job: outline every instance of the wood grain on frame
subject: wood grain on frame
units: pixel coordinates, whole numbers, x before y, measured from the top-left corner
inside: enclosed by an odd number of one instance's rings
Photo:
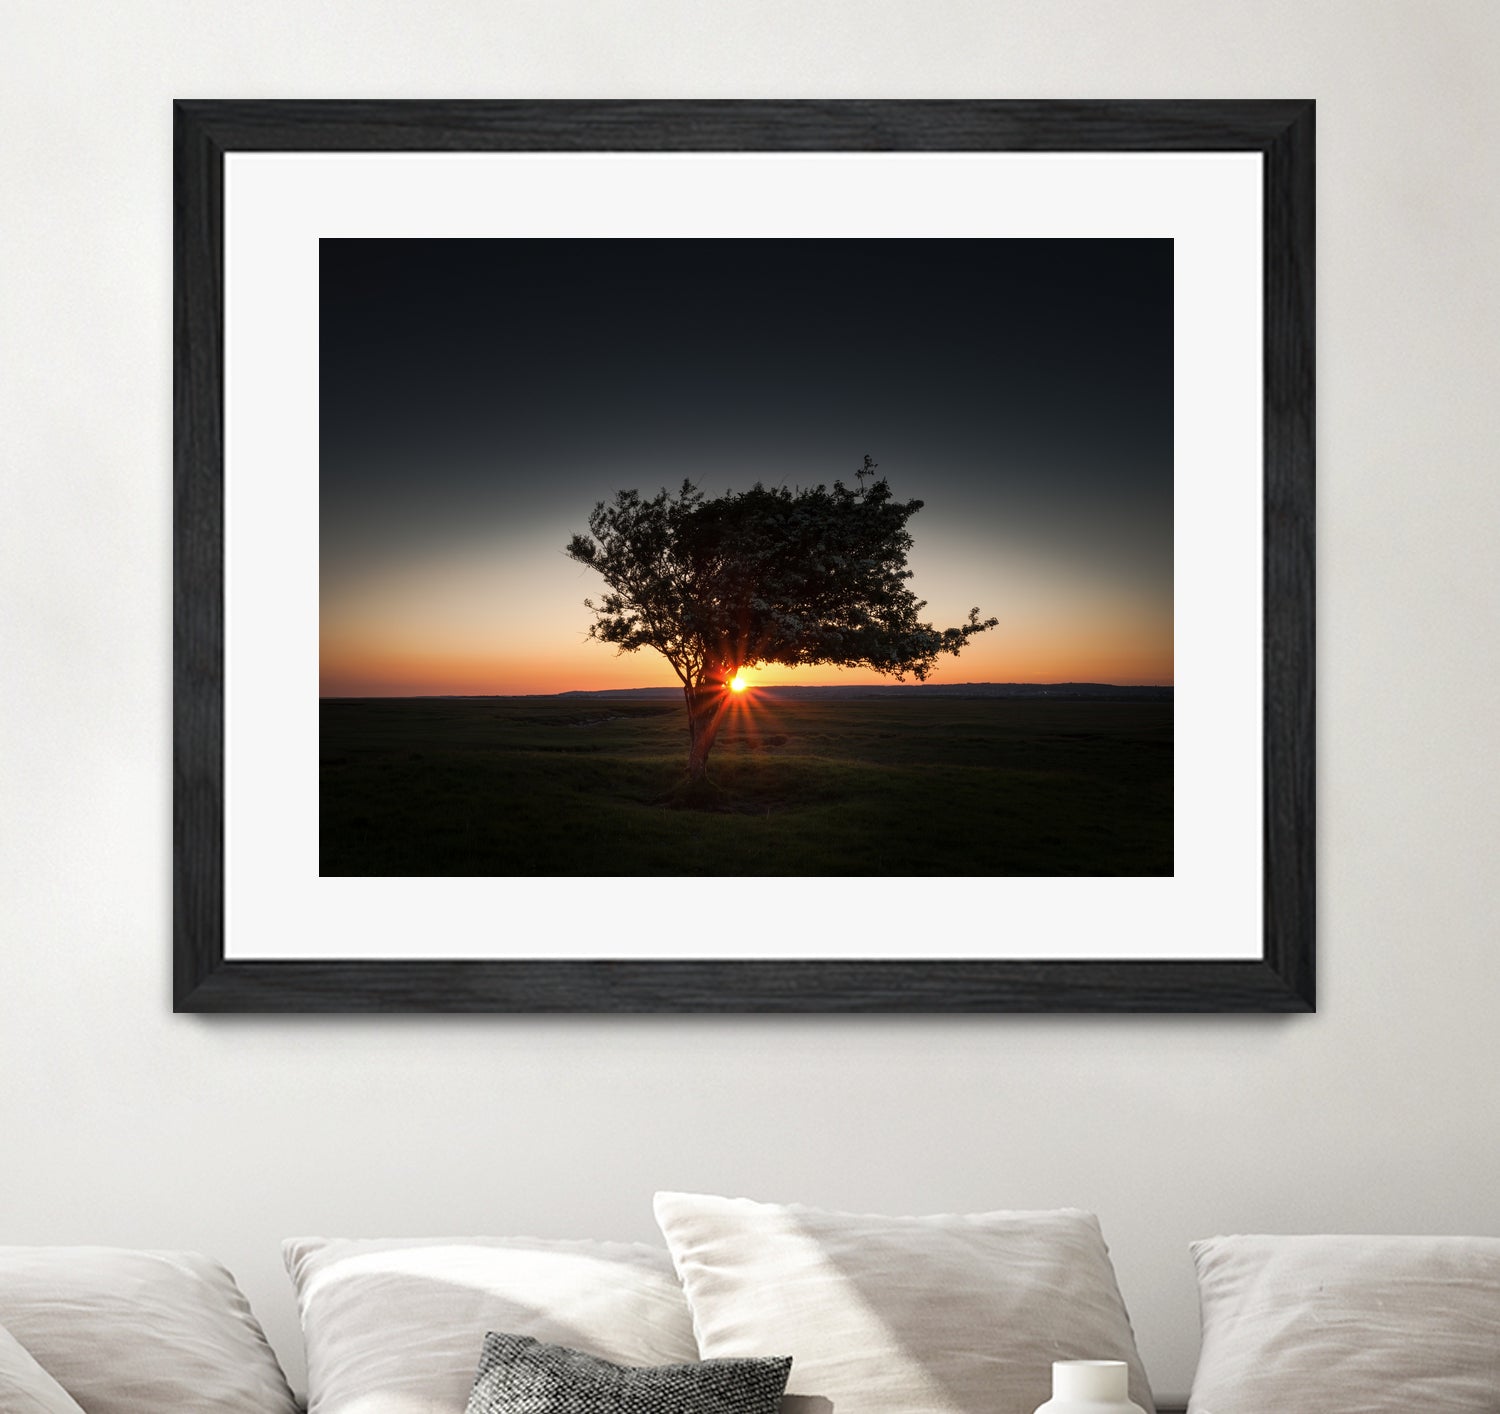
[[[1030,102],[864,101],[541,102],[181,101],[174,106],[174,1007],[195,1012],[589,1011],[594,1012],[1300,1012],[1314,1009],[1314,103],[1299,101]],[[1264,952],[1260,961],[226,961],[224,954],[223,167],[230,151],[943,151],[1258,152],[1264,159]]]

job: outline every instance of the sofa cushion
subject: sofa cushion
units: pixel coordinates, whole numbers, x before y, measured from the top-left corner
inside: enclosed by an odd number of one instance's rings
[[[90,1247],[0,1247],[0,1322],[88,1414],[160,1414],[165,1410],[210,1410],[217,1414],[294,1414],[295,1401],[263,1332],[230,1273],[221,1264],[199,1254]]]
[[[1453,1414],[1491,1414],[1500,1409],[1500,1238],[1257,1235],[1220,1237],[1193,1244],[1203,1325],[1201,1353],[1189,1404],[1190,1414],[1258,1414],[1277,1409],[1317,1410],[1319,1414],[1408,1414],[1421,1409]]]
[[[4,1327],[0,1327],[0,1409],[7,1414],[83,1414],[79,1406]]]
[[[308,1364],[310,1414],[463,1414],[487,1332],[498,1331],[529,1336],[623,1364],[652,1366],[696,1359],[690,1316],[666,1252],[644,1244],[479,1237],[447,1239],[371,1240],[292,1239],[282,1249],[297,1294]]]
[[[623,1366],[528,1337],[488,1333],[466,1414],[776,1414],[791,1362],[786,1358],[710,1361],[650,1367]]]
[[[656,1196],[656,1213],[689,1299],[701,1356],[715,1358],[783,1352],[794,1357],[784,1410],[848,1414],[1029,1414],[1050,1395],[1052,1361],[1077,1358],[1120,1359],[1130,1364],[1132,1397],[1150,1411],[1150,1394],[1099,1225],[1093,1215],[1073,1210],[903,1217],[859,1215],[706,1196],[665,1193]]]

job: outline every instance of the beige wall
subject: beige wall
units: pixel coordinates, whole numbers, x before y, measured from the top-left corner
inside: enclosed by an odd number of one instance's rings
[[[882,1211],[1077,1204],[1100,1212],[1157,1389],[1184,1394],[1197,1348],[1189,1239],[1232,1230],[1500,1231],[1500,910],[1495,879],[1500,853],[1500,399],[1494,394],[1500,350],[1500,8],[1487,0],[1292,0],[1288,3],[795,0],[767,4],[268,0],[236,5],[7,0],[0,15],[0,1156],[0,1235],[5,1241],[197,1246],[222,1256],[238,1274],[297,1378],[301,1359],[275,1245],[282,1234],[476,1231],[648,1237],[654,1187],[697,1188]],[[596,96],[1315,97],[1319,105],[1320,1015],[1285,1019],[198,1019],[169,1013],[170,627],[170,97]]]

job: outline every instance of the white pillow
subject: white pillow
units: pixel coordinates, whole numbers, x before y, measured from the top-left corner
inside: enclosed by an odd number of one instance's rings
[[[7,1414],[83,1414],[79,1406],[4,1327],[0,1327],[0,1409]]]
[[[1189,1407],[1198,1414],[1262,1414],[1268,1410],[1316,1410],[1320,1414],[1408,1414],[1434,1410],[1447,1414],[1493,1414],[1500,1409],[1500,1238],[1340,1236],[1232,1236],[1194,1243],[1204,1335]]]
[[[1151,1397],[1097,1219],[1075,1210],[902,1217],[857,1215],[707,1196],[656,1194],[656,1214],[686,1291],[702,1358],[785,1355],[794,1357],[784,1411],[852,1414],[1031,1414],[1050,1394],[1052,1361],[1081,1358],[1127,1360],[1132,1397],[1150,1412]]]
[[[134,1251],[99,1247],[0,1247],[0,1322],[88,1414],[159,1414],[168,1410],[212,1410],[216,1414],[293,1414],[296,1405],[275,1357],[247,1303],[228,1271],[212,1259],[192,1253]]]
[[[473,1384],[487,1331],[529,1336],[621,1364],[646,1366],[696,1360],[690,1316],[666,1252],[644,1244],[492,1238],[371,1241],[300,1238],[283,1243],[283,1254],[297,1292],[308,1365],[310,1414],[462,1414]]]

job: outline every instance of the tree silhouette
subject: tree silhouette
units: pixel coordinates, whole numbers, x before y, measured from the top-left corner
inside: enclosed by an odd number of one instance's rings
[[[652,647],[668,660],[682,685],[690,722],[689,784],[703,785],[709,753],[730,699],[729,683],[738,670],[760,664],[865,666],[898,679],[925,679],[940,654],[958,654],[972,636],[995,626],[996,618],[981,621],[976,607],[962,626],[938,630],[918,617],[925,604],[908,588],[907,554],[913,543],[906,523],[923,505],[922,500],[897,501],[867,454],[852,490],[841,481],[800,490],[755,486],[709,499],[688,480],[674,497],[664,489],[648,500],[635,490],[619,491],[612,503],[598,502],[589,518],[589,533],[574,535],[565,549],[569,557],[600,572],[609,590],[599,601],[584,600],[595,616],[589,635],[626,653]]]

